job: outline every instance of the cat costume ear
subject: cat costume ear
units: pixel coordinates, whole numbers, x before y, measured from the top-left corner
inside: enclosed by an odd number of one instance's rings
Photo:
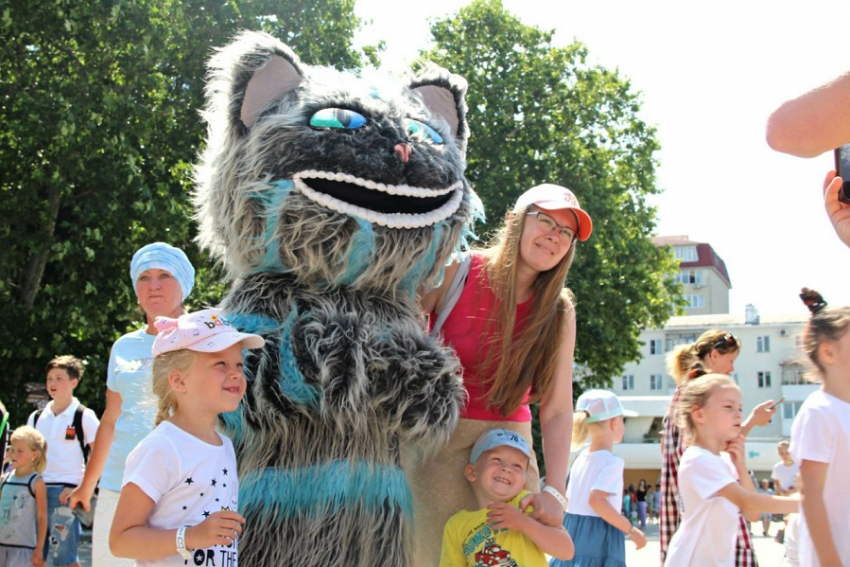
[[[465,153],[469,132],[466,116],[467,110],[465,99],[467,88],[467,82],[463,78],[448,71],[434,64],[426,63],[423,67],[411,81],[409,88],[418,94],[427,108],[436,116],[443,118],[448,125],[458,147]]]
[[[225,96],[231,123],[238,129],[249,128],[254,124],[258,116],[274,101],[280,100],[285,94],[295,89],[301,84],[304,75],[302,63],[296,54],[288,47],[269,34],[258,32],[242,32],[227,46],[218,51],[210,63],[210,80],[207,92],[216,91]],[[224,90],[221,85],[228,85]]]

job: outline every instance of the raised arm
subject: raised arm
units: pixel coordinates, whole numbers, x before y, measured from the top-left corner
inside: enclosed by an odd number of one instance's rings
[[[775,150],[801,157],[814,157],[850,141],[850,71],[835,79],[783,104],[769,116],[767,126],[766,137],[769,145]]]

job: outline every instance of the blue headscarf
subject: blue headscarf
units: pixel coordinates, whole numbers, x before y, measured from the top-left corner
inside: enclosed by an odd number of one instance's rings
[[[183,302],[188,297],[192,290],[194,285],[195,270],[185,253],[180,249],[163,242],[155,242],[142,247],[134,254],[130,266],[130,275],[134,291],[139,275],[143,272],[150,269],[158,269],[166,271],[176,278],[181,288]]]

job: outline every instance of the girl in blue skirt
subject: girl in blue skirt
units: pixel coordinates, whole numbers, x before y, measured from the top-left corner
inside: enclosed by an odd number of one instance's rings
[[[552,559],[549,567],[625,567],[625,540],[627,536],[641,549],[647,543],[644,534],[621,514],[624,461],[612,453],[613,444],[621,442],[624,432],[623,417],[636,415],[624,409],[615,394],[602,390],[590,390],[579,396],[573,421],[572,443],[574,450],[590,437],[590,446],[579,454],[572,466],[567,488],[568,508],[563,524],[575,543],[575,557],[571,560]]]

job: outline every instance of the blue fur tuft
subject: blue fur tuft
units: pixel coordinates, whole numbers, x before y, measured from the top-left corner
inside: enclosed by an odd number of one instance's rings
[[[357,221],[359,228],[355,233],[349,246],[346,271],[337,278],[334,283],[340,285],[352,285],[357,278],[366,268],[374,257],[376,249],[375,233],[372,224],[364,219],[356,217],[352,217]]]
[[[256,513],[266,521],[280,522],[293,517],[307,515],[312,519],[328,518],[342,510],[361,510],[368,514],[379,514],[385,509],[399,508],[408,519],[412,521],[412,496],[401,467],[361,461],[336,460],[331,462],[285,469],[269,468],[240,475],[240,509],[250,514]]]
[[[290,180],[280,180],[269,183],[270,190],[253,195],[262,205],[264,209],[265,229],[261,244],[266,251],[260,264],[255,267],[254,272],[259,273],[263,272],[282,273],[287,271],[287,267],[282,264],[279,253],[280,241],[274,235],[280,224],[280,213],[282,206],[282,202],[290,193],[294,187],[294,183]]]
[[[280,342],[279,346],[280,366],[279,384],[282,392],[294,403],[317,408],[319,404],[319,392],[314,388],[307,385],[299,368],[293,350],[291,330],[294,322],[297,317],[297,310],[294,305],[280,331]]]

